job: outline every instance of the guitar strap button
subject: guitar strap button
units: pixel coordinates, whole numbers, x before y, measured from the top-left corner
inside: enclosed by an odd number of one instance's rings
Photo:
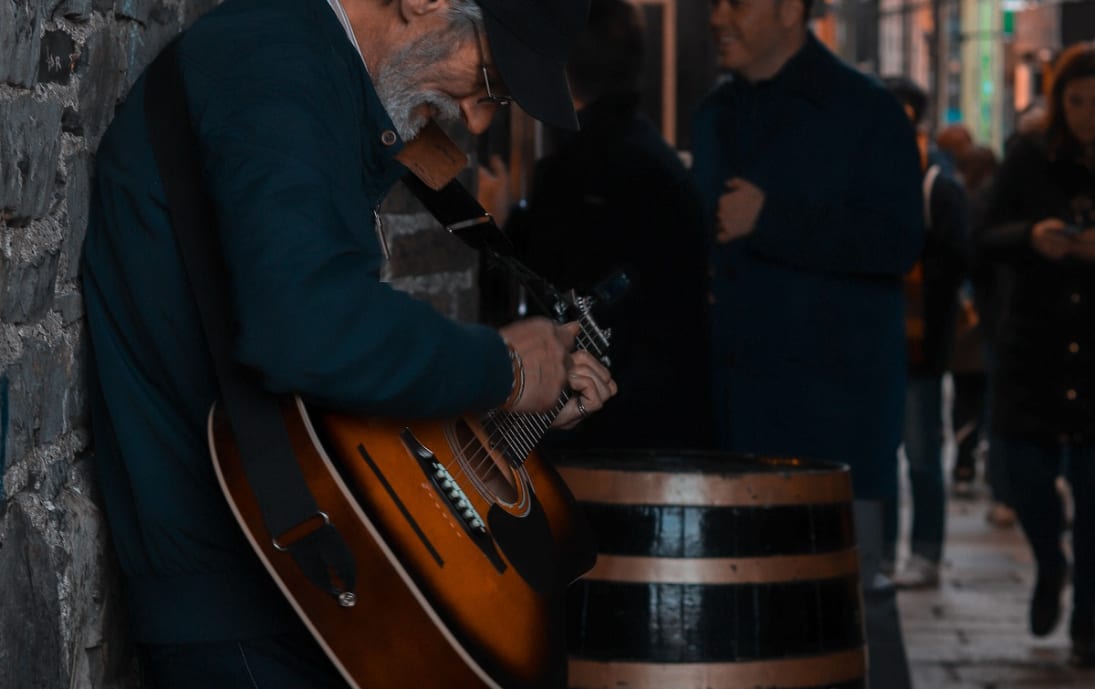
[[[349,608],[356,606],[356,595],[352,592],[347,591],[339,594],[338,597],[338,602],[341,607]]]

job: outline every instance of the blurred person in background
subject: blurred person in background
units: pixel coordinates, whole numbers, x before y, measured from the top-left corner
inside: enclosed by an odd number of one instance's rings
[[[983,361],[981,336],[972,276],[963,284],[958,321],[955,333],[956,341],[949,368],[953,383],[953,401],[951,407],[951,420],[957,448],[956,460],[952,469],[952,489],[956,497],[973,497],[976,472],[977,454],[983,454],[985,444],[983,414],[986,409],[985,388],[986,375]],[[936,147],[966,191],[970,220],[975,216],[971,196],[973,192],[963,167],[975,147],[972,135],[964,124],[954,123],[942,128],[934,139]],[[972,246],[969,254],[972,259]]]
[[[967,214],[965,191],[959,182],[940,165],[929,160],[929,135],[920,127],[929,103],[926,91],[905,77],[890,77],[882,80],[902,105],[918,133],[917,138],[921,156],[925,218],[925,244],[919,261],[905,277],[906,313],[909,376],[907,388],[903,439],[911,494],[911,516],[910,556],[901,569],[895,571],[899,518],[898,499],[886,500],[884,569],[893,572],[894,583],[900,588],[921,588],[938,586],[945,531],[946,497],[943,464],[943,381],[954,340],[959,288],[966,270]]]
[[[967,127],[959,122],[943,127],[936,136],[934,142],[935,149],[945,158],[951,171],[958,172],[959,162],[965,154],[974,144],[972,135]]]
[[[693,121],[694,167],[712,237],[712,364],[718,446],[727,451],[816,458],[847,463],[851,468],[865,597],[872,686],[895,688],[908,686],[908,672],[892,585],[877,576],[882,553],[881,502],[897,496],[897,452],[901,435],[906,379],[902,278],[920,256],[924,230],[919,158],[913,129],[897,101],[877,82],[836,58],[808,29],[811,3],[803,0],[713,1],[710,18],[720,68],[732,76],[706,97]]]
[[[955,392],[952,420],[957,446],[957,454],[952,476],[956,496],[974,496],[978,458],[982,460],[984,481],[988,484],[991,504],[985,518],[994,526],[1008,528],[1015,524],[1016,518],[1011,508],[1007,480],[1000,461],[993,461],[990,441],[992,384],[991,377],[998,335],[1012,280],[1010,268],[1006,264],[983,257],[977,249],[975,237],[971,236],[969,289],[963,293],[962,308],[951,367]],[[967,192],[971,228],[981,227],[999,162],[995,152],[987,146],[973,144],[958,157],[958,170]]]
[[[619,393],[611,404],[572,431],[551,436],[544,443],[553,450],[604,448],[709,449],[713,446],[709,388],[706,247],[698,189],[677,153],[640,109],[640,84],[644,71],[644,27],[639,7],[627,0],[592,0],[587,26],[574,45],[566,69],[581,130],[552,132],[556,146],[535,164],[528,204],[509,213],[506,228],[523,262],[558,287],[586,293],[619,270],[627,275],[631,285],[618,301],[598,309],[598,324],[612,330],[609,357]],[[499,160],[479,175],[485,192],[498,199],[497,182],[508,179]]]
[[[992,451],[1006,469],[1013,506],[1037,563],[1037,576],[1029,611],[1029,630],[1036,636],[1050,635],[1061,617],[1061,595],[1070,569],[1062,548],[1063,515],[1055,480],[1062,468],[1071,486],[1075,509],[1072,528],[1073,588],[1070,628],[1071,661],[1078,666],[1095,666],[1095,44],[1085,43],[1069,47],[1056,62],[1044,126],[1011,140],[992,191],[978,245],[986,257],[1008,261],[1016,280],[1000,330],[993,384]]]

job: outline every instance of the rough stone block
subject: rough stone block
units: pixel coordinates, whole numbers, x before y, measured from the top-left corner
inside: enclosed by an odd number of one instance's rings
[[[466,321],[474,321],[477,315],[474,308],[477,298],[474,281],[474,272],[470,270],[458,273],[438,273],[397,278],[391,281],[392,287],[430,304],[440,313],[450,318]]]
[[[70,686],[108,687],[107,679],[134,679],[132,661],[118,655],[117,650],[132,651],[122,617],[117,582],[117,570],[106,537],[103,516],[84,490],[71,485],[59,493],[57,501],[57,527],[65,553],[65,566],[72,590],[62,600],[62,609],[67,612],[69,633],[77,643],[72,643]]]
[[[93,8],[93,0],[61,0],[54,7],[50,14],[54,18],[61,17],[77,23],[82,23],[86,22],[90,19]]]
[[[0,522],[0,575],[5,585],[0,605],[0,686],[22,689],[55,689],[59,687],[105,688],[137,687],[132,648],[121,615],[116,566],[107,542],[103,517],[88,494],[85,462],[70,463],[58,462],[60,473],[74,478],[47,495],[22,494],[13,499]]]
[[[6,82],[17,86],[30,87],[34,85],[37,72],[39,52],[39,41],[43,19],[43,13],[37,0],[4,0],[0,5],[0,83]]]
[[[126,57],[120,37],[113,29],[103,29],[91,35],[87,41],[76,72],[80,78],[78,96],[80,125],[88,141],[88,149],[94,149],[113,116],[115,104],[120,100],[126,87]]]
[[[72,406],[77,383],[82,382],[76,375],[75,354],[68,343],[63,340],[55,346],[36,353],[39,358],[37,369],[34,373],[35,379],[27,382],[36,386],[32,393],[36,396],[35,405],[40,424],[36,439],[36,445],[46,445],[55,443],[69,430],[67,409]]]
[[[0,251],[0,320],[15,324],[20,324],[35,321],[47,311],[52,301],[60,254],[59,248],[47,251],[33,252],[29,258],[23,258],[14,252],[10,257]]]
[[[0,525],[0,581],[4,581],[4,591],[0,598],[0,642],[0,686],[24,689],[51,689],[68,686],[61,660],[65,655],[64,640],[60,626],[61,604],[59,593],[59,568],[51,548],[43,537],[38,510],[28,510],[24,499],[9,500]]]
[[[79,55],[74,39],[63,30],[47,31],[41,42],[38,77],[40,83],[52,83],[67,84],[75,71]]]
[[[80,293],[76,292],[69,292],[69,293],[58,295],[54,304],[54,308],[61,316],[63,325],[68,326],[77,323],[82,319],[84,314],[83,299]]]
[[[74,325],[70,327],[80,335],[72,339],[71,359],[66,363],[69,367],[67,382],[64,393],[62,410],[65,432],[90,428],[90,414],[88,398],[87,363],[88,354],[82,331]],[[82,315],[82,297],[74,293],[65,297],[71,299]]]
[[[184,27],[188,26],[199,17],[219,4],[219,0],[195,0],[185,4],[183,8],[183,17],[182,19]]]
[[[11,364],[0,381],[0,393],[4,394],[6,405],[5,409],[6,419],[2,430],[5,437],[4,462],[5,469],[25,461],[33,449],[32,432],[33,420],[28,417],[31,403],[23,384],[23,376],[21,370],[17,370],[19,364]],[[5,482],[5,491],[15,490]]]
[[[464,271],[476,265],[477,253],[440,228],[434,227],[410,234],[389,238],[391,277],[400,277],[410,275],[422,275],[432,273]]]
[[[9,102],[0,102],[0,168],[0,209],[6,209],[10,217],[9,224],[22,225],[31,219],[43,217],[48,212],[54,189],[60,145],[62,107],[59,103],[35,100],[28,95]]]
[[[181,30],[181,20],[177,7],[159,2],[155,4],[149,4],[146,24],[140,27],[132,26],[129,31],[126,42],[127,66],[127,80],[125,88],[128,90],[147,66],[158,54]]]
[[[15,452],[9,450],[9,438],[10,416],[9,393],[10,386],[7,374],[0,369],[0,504],[4,503],[7,498],[5,490],[4,479],[7,463],[7,457]],[[2,548],[2,540],[0,540],[0,548]]]
[[[82,120],[79,114],[74,108],[66,107],[63,112],[62,117],[62,131],[77,136],[83,136],[84,130]]]
[[[75,353],[64,343],[53,344],[35,340],[26,343],[19,359],[9,366],[6,375],[8,379],[8,418],[9,452],[6,459],[9,464],[25,461],[34,448],[56,442],[67,428],[66,411],[75,375]],[[79,404],[83,404],[81,391]]]
[[[114,11],[117,16],[134,20],[141,24],[147,23],[148,17],[152,4],[141,0],[116,0],[114,4]]]
[[[66,166],[67,173],[65,189],[66,195],[67,219],[65,234],[62,244],[62,256],[63,260],[61,280],[68,282],[76,279],[79,273],[80,258],[88,222],[90,198],[90,156],[82,151],[68,159]]]

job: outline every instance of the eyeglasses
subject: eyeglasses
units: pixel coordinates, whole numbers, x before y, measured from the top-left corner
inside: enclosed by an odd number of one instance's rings
[[[492,89],[484,50],[479,29],[476,23],[473,20],[471,23],[474,33],[480,61],[480,68],[482,75],[485,88],[487,95],[477,100],[477,103],[490,103],[500,107],[505,107],[511,104],[513,100],[512,96],[506,95],[495,94]]]

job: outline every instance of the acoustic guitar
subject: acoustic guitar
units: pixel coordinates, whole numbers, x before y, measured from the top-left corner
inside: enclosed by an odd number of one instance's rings
[[[566,686],[566,654],[562,612],[565,587],[593,566],[595,553],[588,529],[565,482],[534,450],[569,397],[565,392],[552,411],[527,416],[495,410],[480,418],[467,416],[443,421],[373,418],[313,409],[297,397],[284,403],[282,413],[295,455],[320,510],[314,520],[333,524],[353,551],[357,574],[356,590],[337,598],[311,583],[284,548],[267,531],[228,424],[215,404],[208,417],[208,436],[217,477],[235,515],[260,560],[325,652],[354,689],[552,689]],[[597,326],[590,314],[591,300],[569,294],[560,314],[581,324],[577,347],[604,359],[610,334]]]

